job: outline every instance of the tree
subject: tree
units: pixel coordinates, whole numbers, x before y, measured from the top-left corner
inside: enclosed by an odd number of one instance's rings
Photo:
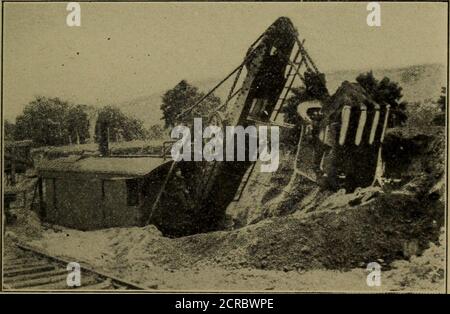
[[[324,73],[317,73],[308,71],[304,73],[305,93],[307,98],[312,99],[323,100],[329,97],[329,92],[326,86],[326,81]]]
[[[397,82],[391,81],[388,77],[384,77],[380,82],[375,78],[372,71],[360,74],[356,79],[356,80],[372,97],[376,102],[389,104],[391,107],[391,111],[389,122],[389,126],[403,125],[407,119],[406,108],[407,110],[407,103],[400,101],[403,96],[402,93],[402,89]]]
[[[148,134],[148,138],[151,139],[160,139],[164,137],[165,130],[162,126],[157,124],[158,125],[152,125],[149,130]]]
[[[119,141],[123,140],[128,141],[138,139],[143,139],[146,134],[142,121],[132,117],[125,115],[119,108],[112,106],[105,106],[99,111],[95,129],[96,131],[96,141],[100,140],[99,139],[100,125],[102,124],[108,128],[109,136],[109,141]]]
[[[123,127],[123,136],[124,140],[128,141],[136,139],[143,139],[147,137],[147,132],[144,127],[143,122],[143,121],[132,117],[126,116],[125,123]]]
[[[197,87],[190,85],[187,81],[182,80],[173,88],[165,92],[162,99],[161,109],[163,113],[163,119],[167,128],[183,123],[190,125],[194,117],[205,117],[215,109],[220,106],[220,99],[212,94],[207,97],[203,102],[196,107],[189,113],[179,118],[178,115],[198,102],[206,94],[199,92]]]
[[[441,126],[445,126],[446,118],[446,87],[442,87],[441,90],[441,94],[437,102],[438,107],[441,112],[435,115],[433,119],[433,124],[436,125]]]
[[[35,144],[42,145],[61,145],[67,143],[67,137],[65,137],[67,130],[64,122],[68,111],[69,105],[68,103],[57,98],[49,98],[39,96],[25,106],[23,114],[16,118],[16,124],[15,137],[17,140],[32,139]]]
[[[359,74],[356,78],[356,82],[358,82],[365,90],[371,94],[375,94],[377,90],[378,86],[378,82],[376,78],[374,76],[372,70],[368,72]]]
[[[87,111],[88,107],[85,105],[76,105],[70,107],[66,116],[65,123],[65,127],[67,134],[69,143],[75,143],[79,144],[81,143],[85,143],[89,136],[89,121]]]
[[[72,104],[57,98],[50,98],[38,96],[25,107],[22,115],[17,117],[14,129],[14,136],[15,140],[31,139],[38,145],[46,145],[50,146],[71,144],[78,143],[85,143],[90,137],[89,130],[90,126],[89,119],[90,106],[78,104]],[[114,141],[121,140],[131,140],[146,137],[146,132],[142,121],[125,115],[117,108],[107,106],[100,111],[95,128],[98,129],[98,121],[106,121],[110,129],[110,139]]]
[[[57,98],[51,98],[39,96],[25,106],[23,113],[16,118],[16,124],[14,132],[14,136],[17,140],[30,139],[38,145],[62,145],[75,143],[84,143],[89,136],[88,132],[89,124],[86,105],[75,105]]]
[[[440,110],[444,112],[446,111],[446,87],[441,87],[441,94],[437,102],[438,105]]]
[[[4,123],[4,134],[5,140],[14,140],[15,138],[15,124],[9,121],[10,120],[5,120]]]

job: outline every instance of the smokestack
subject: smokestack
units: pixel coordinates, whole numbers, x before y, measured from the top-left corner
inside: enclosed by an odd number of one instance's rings
[[[86,141],[89,143],[95,143],[96,127],[96,125],[98,117],[98,112],[96,109],[90,108],[89,107],[88,112],[89,127],[88,129],[89,135],[89,139]]]
[[[109,156],[109,126],[107,122],[103,121],[99,123],[99,142],[98,140],[99,146],[99,151],[102,157],[103,156]]]

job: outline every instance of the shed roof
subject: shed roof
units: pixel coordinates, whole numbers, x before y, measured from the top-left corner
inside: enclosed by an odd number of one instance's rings
[[[143,176],[149,173],[163,164],[171,161],[164,160],[163,158],[151,157],[134,157],[129,158],[105,157],[95,157],[81,158],[81,156],[71,156],[50,160],[42,160],[37,165],[38,172],[69,172],[88,173],[103,174],[125,176]]]
[[[5,143],[5,148],[18,147],[30,147],[33,143],[33,141],[32,140],[28,140],[14,141],[7,140],[3,143]]]

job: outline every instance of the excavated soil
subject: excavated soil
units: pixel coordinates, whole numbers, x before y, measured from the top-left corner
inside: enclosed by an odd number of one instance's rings
[[[270,188],[258,192],[262,210],[253,210],[251,221],[245,220],[242,227],[234,230],[218,231],[171,239],[165,237],[153,226],[138,228],[116,228],[87,232],[58,228],[42,228],[26,238],[27,243],[57,255],[84,262],[147,286],[160,289],[217,290],[334,290],[367,290],[365,264],[377,261],[385,272],[383,289],[398,290],[443,289],[444,249],[443,235],[445,190],[444,164],[444,130],[440,128],[426,133],[408,130],[393,130],[386,138],[387,144],[399,145],[394,160],[404,168],[400,187],[368,188],[349,194],[333,193],[309,187],[304,181],[297,182],[298,189],[278,198],[277,202],[269,202],[277,196],[266,197]],[[8,227],[8,237],[12,242],[19,234],[23,241],[23,229],[27,227],[26,214],[21,213],[15,225]],[[386,167],[396,169],[387,161]],[[410,153],[402,155],[405,149]]]

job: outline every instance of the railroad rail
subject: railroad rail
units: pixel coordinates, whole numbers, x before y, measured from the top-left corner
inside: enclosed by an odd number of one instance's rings
[[[69,272],[66,268],[69,261],[61,258],[52,256],[40,250],[28,246],[24,244],[17,243],[5,246],[3,261],[3,289],[15,291],[28,290],[48,291],[63,290],[87,291],[110,290],[144,290],[145,288],[133,283],[128,282],[122,279],[92,269],[88,266],[80,264],[81,282],[81,286],[77,287],[69,287],[67,283],[67,277]]]

